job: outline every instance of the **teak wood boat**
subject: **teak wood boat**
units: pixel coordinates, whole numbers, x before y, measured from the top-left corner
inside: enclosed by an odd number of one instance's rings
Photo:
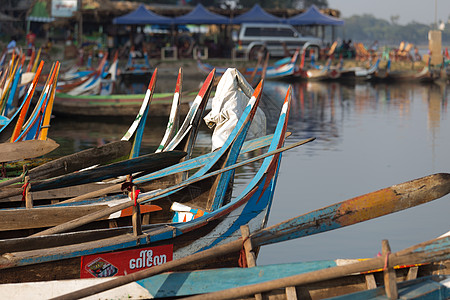
[[[149,291],[157,292],[160,297],[180,292],[177,296],[189,295],[206,292],[200,290],[203,283],[196,284],[199,289],[186,291],[183,287],[189,287],[189,276],[205,272],[190,272],[180,273],[182,280],[172,290],[166,281],[161,291],[157,277],[150,277],[164,272],[178,270],[199,265],[244,249],[246,253],[241,252],[242,265],[258,271],[258,276],[237,282],[233,279],[239,280],[239,274],[251,274],[254,270],[226,269],[223,274],[236,274],[231,280],[236,288],[225,290],[221,284],[224,280],[218,280],[206,288],[218,290],[214,293],[195,296],[195,299],[227,299],[244,298],[265,292],[264,296],[275,294],[275,299],[295,299],[297,294],[303,297],[318,299],[349,293],[368,288],[376,288],[380,281],[373,276],[377,272],[383,272],[386,295],[395,300],[400,293],[418,296],[442,296],[436,299],[447,299],[448,287],[428,285],[426,290],[430,294],[417,295],[415,291],[425,291],[421,285],[416,282],[397,285],[396,280],[412,279],[429,274],[449,274],[450,238],[448,233],[436,239],[416,245],[393,254],[386,239],[382,244],[382,255],[375,258],[342,263],[335,261],[312,263],[307,267],[309,272],[302,268],[278,265],[271,268],[291,270],[284,274],[273,274],[277,279],[270,280],[271,274],[262,273],[265,267],[256,267],[255,257],[258,247],[309,235],[305,228],[316,228],[310,233],[313,234],[339,228],[338,226],[322,226],[328,223],[333,223],[336,215],[329,212],[347,207],[347,214],[337,218],[341,226],[346,226],[410,207],[410,200],[417,204],[434,199],[444,196],[449,193],[450,174],[435,174],[400,184],[338,203],[249,234],[249,228],[242,227],[242,237],[238,240],[196,253],[189,256],[131,274],[104,281],[54,299],[75,299],[92,295],[137,281]],[[158,278],[170,279],[171,283],[177,283],[177,273],[171,273]],[[370,290],[364,295],[383,295],[383,290]],[[348,210],[350,206],[359,207],[363,203],[368,209],[356,209]],[[409,292],[402,290],[405,285],[410,285]],[[210,273],[212,279],[214,272],[221,274],[221,269]],[[380,203],[385,207],[380,210]],[[320,214],[323,218],[315,219]],[[351,295],[350,300],[357,295]]]
[[[130,228],[84,231],[73,233],[47,235],[49,231],[29,238],[5,240],[1,248],[10,253],[0,259],[0,267],[5,269],[1,271],[0,278],[9,282],[35,280],[37,275],[43,279],[56,278],[77,278],[94,274],[107,275],[130,273],[154,263],[158,264],[227,242],[238,238],[240,225],[247,225],[254,230],[264,227],[272,200],[281,156],[279,152],[265,159],[259,171],[240,196],[219,208],[187,222],[153,224],[143,228],[141,233],[134,235],[129,233]],[[207,176],[216,178],[212,195],[217,202],[226,195],[226,185],[231,178],[220,174],[232,174],[233,165],[227,165],[227,167],[211,173],[189,179],[169,189],[175,191],[192,182],[201,181]],[[244,128],[249,126],[249,121],[256,110],[257,98],[253,96],[246,111],[244,120],[241,119],[234,132],[224,146],[217,151],[222,153],[238,151],[239,145],[233,141],[245,138]],[[282,147],[285,136],[289,106],[287,96],[269,151]],[[140,264],[124,269],[118,265],[111,268],[105,265],[100,266],[99,261],[107,261],[116,264],[129,254],[131,260],[136,254],[143,253],[153,258],[153,263]],[[10,277],[12,267],[18,267],[31,268],[29,272],[12,272],[16,274],[26,275],[28,279]],[[232,255],[221,259],[212,265],[236,263],[236,257]],[[20,258],[22,254],[37,258],[34,262],[28,258],[25,266]],[[144,203],[148,200],[158,199],[154,196],[137,198],[137,203]],[[63,223],[64,228],[49,230],[53,233],[68,229]],[[66,266],[64,272],[54,272],[57,268]],[[212,161],[211,165],[217,165],[214,161],[223,156],[219,154]],[[258,86],[256,93],[260,96],[262,87]],[[134,202],[128,201],[124,207],[132,206]],[[17,262],[3,260],[8,256]],[[167,191],[159,191],[163,195],[168,195]],[[47,240],[43,245],[37,240]],[[81,275],[80,270],[88,272]],[[120,260],[111,259],[114,256]],[[111,257],[100,258],[105,255]],[[51,268],[52,272],[47,271]]]

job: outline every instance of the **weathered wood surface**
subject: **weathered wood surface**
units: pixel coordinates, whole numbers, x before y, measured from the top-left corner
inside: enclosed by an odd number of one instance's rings
[[[34,192],[32,194],[33,201],[44,204],[57,203],[66,199],[74,197],[83,194],[96,191],[108,187],[110,187],[114,184],[107,183],[105,182],[99,183],[95,182],[97,183],[92,183],[68,187]],[[20,206],[20,202],[22,201],[22,194],[23,188],[19,187],[13,188],[6,188],[0,191],[0,207],[2,208]],[[7,194],[7,190],[11,190],[10,194],[14,194],[17,196],[9,196],[3,197],[1,196]],[[120,186],[116,192],[121,192]],[[105,193],[99,196],[104,196],[109,193]]]
[[[98,164],[102,165],[123,157],[129,153],[131,149],[131,142],[125,141],[116,141],[105,144],[101,146],[88,149],[53,160],[45,163],[28,171],[28,176],[30,176],[31,180],[40,180],[62,175],[66,174]],[[18,177],[0,183],[0,187],[8,185],[22,181],[22,177]]]
[[[37,207],[30,209],[2,209],[0,212],[0,231],[7,231],[29,229],[36,229],[46,227],[54,226],[94,212],[101,211],[111,206],[107,204],[95,204],[93,205],[83,205],[71,207],[69,206],[55,206],[51,207],[45,206]],[[101,219],[113,219],[117,217],[122,217],[131,216],[131,208],[127,208],[117,215],[112,215],[106,216]],[[152,205],[142,205],[142,213],[147,213],[161,210],[160,206]]]
[[[8,142],[0,144],[0,163],[5,162],[9,162],[19,160],[34,158],[44,155],[56,149],[59,145],[54,141],[50,139],[45,140],[31,140],[9,143]]]
[[[235,287],[240,287],[250,284],[266,282],[271,280],[321,269],[336,266],[336,261],[315,261],[309,262],[269,265],[252,268],[226,268],[206,270],[199,270],[188,272],[173,272],[161,274],[132,283],[131,289],[127,285],[110,290],[107,294],[103,292],[95,295],[96,299],[127,299],[129,295],[135,298],[159,298],[182,297],[213,292]],[[32,295],[39,295],[46,299],[58,296],[107,281],[112,279],[98,278],[96,279],[81,279],[25,283],[17,284],[6,284],[0,285],[0,293],[11,299],[33,298]],[[307,299],[321,299],[339,295],[357,292],[367,295],[383,295],[382,286],[375,291],[367,291],[360,277],[364,275],[353,275],[323,282],[319,285],[315,284],[304,286],[291,287],[293,292]],[[264,293],[264,299],[272,300],[277,299],[289,299],[282,288]],[[407,287],[413,287],[415,283],[428,282],[430,276],[413,282],[399,282],[398,286],[402,296],[405,294],[402,290]],[[344,295],[341,299],[355,299],[348,295]],[[403,277],[399,274],[398,281],[404,281]],[[370,299],[366,295],[357,299]],[[252,297],[246,297],[243,299],[252,299]],[[377,271],[376,278],[380,277]]]
[[[100,181],[122,175],[132,174],[140,171],[153,172],[177,163],[182,158],[187,154],[185,152],[177,151],[166,151],[168,152],[153,153],[107,165],[65,175],[41,181],[34,181],[32,185],[31,191],[37,191],[49,189],[65,187],[93,182]]]

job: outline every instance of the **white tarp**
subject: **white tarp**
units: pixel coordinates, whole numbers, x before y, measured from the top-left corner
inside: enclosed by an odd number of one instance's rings
[[[212,110],[203,118],[210,129],[215,127],[212,137],[212,151],[222,146],[236,125],[254,91],[250,84],[246,81],[243,75],[235,68],[228,68],[218,83],[215,95],[212,101]],[[252,121],[247,135],[247,139],[252,139],[266,135],[266,118],[264,113],[259,107]]]

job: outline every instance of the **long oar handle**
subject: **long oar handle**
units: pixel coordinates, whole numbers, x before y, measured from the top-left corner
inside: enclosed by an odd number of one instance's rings
[[[315,234],[340,228],[372,219],[426,203],[444,196],[450,193],[450,174],[444,173],[439,173],[416,179],[389,187],[328,206],[293,218],[276,225],[266,228],[257,233],[252,236],[252,241],[260,245],[264,245]]]
[[[141,197],[137,202],[141,203],[150,201],[155,198],[169,192],[179,189],[196,182],[203,180],[245,165],[279,153],[310,142],[316,139],[314,137],[309,139],[303,140],[267,153],[224,168],[204,175],[193,179],[189,179],[166,189],[156,191],[156,192],[148,196]],[[96,220],[107,216],[113,213],[132,206],[134,205],[134,201],[130,201],[96,212],[90,214],[70,221],[37,233],[30,236],[40,236],[64,232],[92,222]]]

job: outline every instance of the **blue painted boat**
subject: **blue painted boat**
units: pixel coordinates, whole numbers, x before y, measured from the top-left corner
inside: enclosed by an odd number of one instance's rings
[[[260,169],[248,186],[240,195],[218,209],[193,218],[190,222],[152,224],[144,228],[141,235],[135,236],[128,234],[130,228],[109,229],[105,231],[86,231],[75,233],[44,235],[49,232],[38,236],[21,239],[5,240],[0,243],[7,243],[10,247],[0,247],[6,251],[15,253],[9,259],[4,256],[0,259],[0,267],[5,274],[0,274],[0,278],[15,281],[23,281],[10,275],[14,274],[27,277],[33,274],[46,277],[52,273],[46,268],[62,265],[70,266],[56,276],[62,279],[69,278],[109,276],[135,272],[141,269],[156,265],[235,240],[240,239],[240,225],[248,225],[252,231],[260,229],[265,226],[272,201],[281,157],[280,153],[265,159]],[[231,155],[235,151],[239,152],[240,145],[234,142],[245,138],[245,131],[256,109],[261,93],[262,88],[260,84],[229,140],[216,153],[204,167],[198,173],[170,190],[177,191],[191,182],[201,181],[206,176],[213,176],[206,173],[224,153]],[[282,147],[285,137],[288,117],[290,98],[290,93],[285,102],[269,151]],[[147,197],[143,196],[136,200],[142,204],[147,202],[156,203],[155,199],[166,199],[170,192],[161,191]],[[236,265],[238,260],[234,254],[207,264],[216,266],[229,264]],[[217,186],[222,186],[221,182],[228,182],[228,177],[215,176]],[[11,271],[17,267],[35,270],[16,273]],[[40,249],[38,240],[46,240],[44,248]],[[97,264],[93,262],[108,261],[111,266]],[[145,255],[145,263],[142,258],[136,262],[135,256]],[[117,205],[110,211],[119,211],[123,205]],[[110,238],[98,240],[105,232]],[[129,200],[124,207],[130,207]],[[105,209],[103,213],[109,214],[109,210]],[[28,244],[24,249],[22,243]]]
[[[296,68],[296,62],[298,57],[299,51],[298,49],[292,57],[287,57],[275,62],[273,65],[267,67],[265,77],[265,79],[271,79],[275,80],[280,79],[290,79],[295,74]],[[228,68],[215,67],[198,59],[197,60],[197,66],[200,71],[205,72],[209,72],[215,68],[218,75],[219,76],[223,75]],[[261,76],[264,68],[260,66],[257,66],[255,71],[255,68],[246,68],[240,72],[244,75],[248,77],[256,72],[256,75]]]

